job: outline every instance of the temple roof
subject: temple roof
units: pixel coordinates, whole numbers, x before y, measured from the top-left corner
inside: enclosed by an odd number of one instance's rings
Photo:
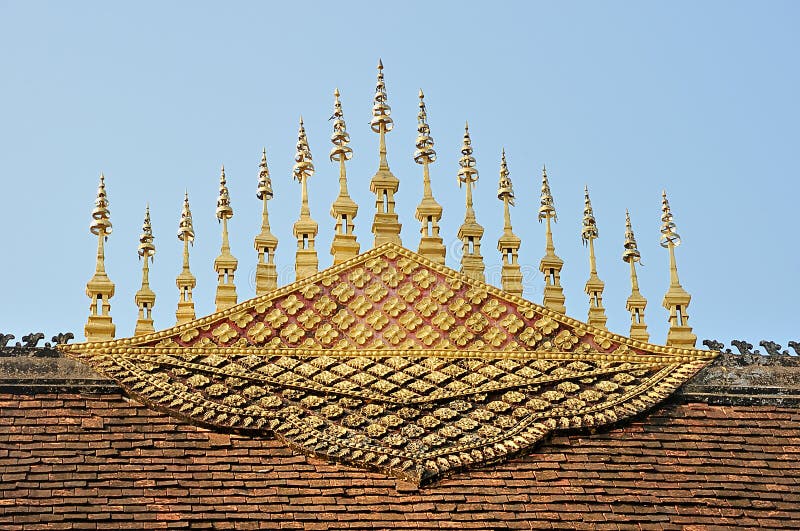
[[[125,339],[59,346],[61,350],[114,379],[144,402],[201,425],[260,433],[269,431],[304,453],[378,469],[420,484],[456,470],[482,465],[530,450],[554,430],[607,425],[642,412],[666,397],[715,357],[713,353],[695,349],[653,346],[597,329],[447,268],[390,242],[321,272],[212,315],[156,333]]]

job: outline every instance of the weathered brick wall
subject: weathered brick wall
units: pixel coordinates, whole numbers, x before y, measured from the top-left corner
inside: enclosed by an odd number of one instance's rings
[[[466,472],[418,490],[386,476],[295,455],[279,441],[216,433],[178,422],[113,392],[109,394],[0,394],[0,529],[236,528],[241,529],[412,529],[665,528],[729,526],[779,528],[800,528],[800,409],[773,406],[724,406],[674,402],[623,428],[604,433],[558,436],[532,454],[483,470]]]

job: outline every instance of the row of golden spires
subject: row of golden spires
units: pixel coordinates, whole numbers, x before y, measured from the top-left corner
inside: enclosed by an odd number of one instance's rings
[[[394,195],[399,187],[399,181],[392,173],[388,164],[385,136],[393,127],[381,62],[379,63],[371,129],[379,135],[379,166],[369,185],[376,198],[376,207],[372,227],[375,246],[390,242],[400,245],[400,223],[396,212]],[[335,234],[330,250],[335,265],[358,255],[361,249],[353,229],[358,206],[348,194],[346,163],[352,156],[338,89],[334,93],[333,135],[329,160],[339,163],[339,193],[329,212],[335,221]],[[104,179],[102,173],[90,229],[98,238],[97,267],[85,290],[92,301],[85,331],[89,342],[114,338],[115,327],[111,319],[109,299],[114,295],[114,285],[104,272],[104,244],[112,228]],[[420,89],[415,162],[423,166],[423,197],[415,212],[416,219],[421,223],[418,253],[436,263],[445,264],[445,250],[439,227],[443,210],[432,194],[429,167],[437,158],[428,122],[424,94]],[[465,189],[465,218],[457,233],[462,243],[461,273],[485,283],[485,267],[480,248],[484,229],[477,221],[471,195],[479,177],[467,123],[465,127],[457,180]],[[301,206],[299,219],[292,226],[297,242],[295,268],[297,280],[318,272],[318,259],[315,247],[318,225],[311,217],[306,181],[314,174],[313,160],[301,117],[292,176],[301,184]],[[667,197],[662,193],[661,245],[670,251],[670,286],[662,304],[670,312],[667,345],[694,346],[696,339],[688,325],[686,310],[691,298],[678,281],[674,249],[680,242]],[[503,149],[497,196],[504,204],[504,226],[497,248],[502,258],[501,282],[503,290],[514,295],[522,295],[522,275],[518,259],[521,240],[513,232],[509,208],[514,205],[513,187]],[[270,231],[267,201],[274,197],[264,149],[261,159],[256,197],[262,201],[262,227],[254,242],[258,257],[256,272],[256,296],[277,289],[277,270],[274,260],[278,239]],[[545,221],[546,233],[545,255],[538,266],[545,279],[543,306],[565,314],[565,298],[559,280],[564,261],[555,254],[551,223],[558,221],[545,167],[543,167],[539,221]],[[230,250],[227,221],[233,216],[223,165],[221,172],[216,214],[222,226],[221,252],[213,263],[218,279],[215,301],[217,312],[232,306],[238,301],[234,279],[238,263]],[[598,276],[593,242],[599,235],[587,187],[581,239],[589,248],[590,276],[584,288],[589,298],[588,324],[605,329],[607,320],[602,302],[604,284]],[[176,280],[179,296],[176,318],[178,325],[196,318],[192,294],[197,282],[189,267],[189,247],[195,238],[187,191],[179,226],[178,238],[183,244],[183,268]],[[149,286],[149,270],[155,251],[148,207],[145,216],[138,253],[143,262],[142,285],[135,298],[139,313],[135,329],[136,335],[154,332],[152,310],[156,296]],[[626,305],[631,315],[630,338],[648,342],[649,338],[644,318],[647,301],[639,291],[635,264],[640,258],[629,215],[626,211],[626,228],[623,260],[630,265],[631,292]]]

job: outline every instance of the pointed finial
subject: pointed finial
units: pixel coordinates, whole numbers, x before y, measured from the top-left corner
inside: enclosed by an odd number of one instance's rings
[[[110,220],[110,215],[109,202],[107,196],[104,179],[104,175],[102,172],[100,176],[95,203],[95,207],[92,213],[92,220],[90,226],[90,232],[95,235],[102,236],[106,239],[112,231],[112,224]]]
[[[189,246],[194,243],[195,235],[190,207],[188,193],[188,189],[185,194],[179,225],[179,229],[177,235],[178,239],[183,243],[183,264],[181,273],[176,277],[176,284],[179,291],[179,298],[176,313],[177,324],[181,324],[196,319],[195,310],[192,295],[192,291],[196,286],[196,279],[190,270],[189,251]]]
[[[219,195],[217,203],[216,214],[217,220],[230,219],[233,215],[233,210],[230,204],[229,192],[227,186],[224,165],[221,168],[219,191]]]
[[[641,261],[641,257],[632,227],[629,211],[626,208],[626,224],[624,248],[622,258],[624,262],[628,263]]]
[[[234,279],[238,263],[237,259],[231,254],[228,231],[228,222],[233,216],[233,210],[230,204],[229,194],[226,182],[224,164],[221,170],[219,190],[219,197],[217,202],[216,217],[222,224],[222,239],[220,255],[214,260],[214,268],[218,277],[218,282],[215,299],[216,311],[220,311],[235,305],[238,301]]]
[[[507,166],[505,151],[503,147],[501,155],[501,166],[497,197],[502,201],[507,200],[510,205],[514,205],[514,195],[512,183],[509,177],[510,173]]]
[[[468,121],[465,125],[465,132],[463,138],[463,142],[461,150],[462,155],[459,161],[459,170],[457,175],[460,188],[462,184],[467,184],[469,188],[475,185],[478,178],[478,171],[475,166],[476,161],[473,155],[473,150],[469,130]]]
[[[669,311],[670,315],[669,320],[670,326],[667,337],[667,346],[675,346],[694,347],[697,337],[692,333],[692,329],[688,324],[688,316],[687,309],[691,300],[691,295],[680,285],[675,256],[675,249],[681,242],[681,238],[677,232],[670,206],[664,190],[662,196],[661,236],[660,241],[661,246],[669,249],[670,259],[670,286],[662,302],[663,307]]]
[[[482,226],[477,223],[473,206],[472,190],[478,179],[478,171],[475,166],[476,164],[468,128],[466,124],[461,151],[462,155],[459,161],[459,167],[457,178],[460,186],[465,184],[465,219],[458,232],[458,236],[462,243],[462,249],[461,272],[480,281],[485,281],[484,271],[485,267],[480,251],[481,239],[484,231]]]
[[[257,194],[257,198],[262,201],[262,223],[260,233],[255,237],[254,245],[258,258],[255,277],[256,295],[261,295],[277,288],[277,272],[274,257],[278,242],[277,238],[270,232],[267,202],[274,197],[267,164],[266,149],[263,147],[259,171]]]
[[[598,238],[599,234],[590,199],[588,190],[588,186],[585,186],[585,202],[583,224],[581,238],[584,245],[588,245],[589,251],[590,271],[590,275],[585,285],[585,292],[589,297],[588,324],[604,329],[607,321],[604,308],[602,302],[602,296],[604,289],[604,284],[600,279],[597,273],[596,261],[594,245],[594,240]]]
[[[542,175],[541,202],[538,215],[539,222],[546,219],[546,252],[540,263],[539,269],[543,273],[545,281],[543,305],[562,314],[566,313],[565,300],[563,289],[560,284],[560,272],[563,267],[563,261],[556,254],[552,234],[551,222],[557,221],[557,217],[553,199],[550,188],[546,169],[543,165]]]
[[[376,89],[372,111],[373,117],[370,123],[372,131],[379,134],[379,168],[370,181],[370,191],[375,194],[375,214],[373,218],[372,231],[374,238],[374,247],[389,242],[402,245],[400,234],[402,226],[395,210],[395,195],[399,188],[399,180],[392,174],[388,164],[385,136],[393,127],[393,121],[390,115],[391,109],[387,102],[386,86],[384,80],[382,63],[379,59]]]
[[[427,112],[422,88],[419,92],[418,134],[415,145],[414,161],[423,166],[423,197],[415,212],[416,219],[421,222],[421,236],[418,253],[437,263],[444,264],[446,254],[446,250],[439,232],[439,222],[442,216],[443,210],[441,206],[433,197],[429,165],[436,160],[436,152],[434,148],[434,140],[430,133],[430,128],[427,122]]]
[[[331,137],[331,141],[334,146],[331,150],[329,157],[331,161],[346,161],[352,159],[352,150],[349,146],[350,138],[349,134],[346,129],[346,125],[343,114],[342,106],[338,89],[334,91],[335,100],[334,103],[334,112],[331,118],[334,120],[333,129],[333,133]]]
[[[152,261],[155,253],[154,238],[152,231],[149,206],[147,205],[141,234],[139,239],[140,243],[138,247],[138,254],[140,258],[144,258],[146,262],[148,258]]]
[[[660,231],[661,235],[660,245],[665,248],[672,246],[676,246],[680,245],[681,241],[680,235],[676,231],[676,225],[673,220],[673,216],[671,210],[666,194],[665,189],[662,193],[662,214],[661,219],[662,223]]]
[[[581,238],[584,245],[585,245],[591,240],[593,240],[599,237],[599,233],[597,227],[588,190],[588,186],[585,186],[585,202],[583,222],[583,228],[581,234]]]
[[[373,131],[377,133],[392,131],[393,126],[393,121],[390,116],[391,112],[391,108],[387,102],[388,98],[384,78],[382,62],[379,59],[375,96],[374,95],[373,118],[370,124]]]
[[[301,185],[301,202],[300,219],[293,224],[293,231],[297,240],[296,262],[295,267],[297,280],[318,272],[318,262],[317,253],[314,246],[314,242],[318,231],[318,224],[311,218],[307,188],[307,182],[314,172],[314,168],[312,156],[301,116],[296,147],[295,163],[293,167],[293,176]]]
[[[538,218],[540,223],[544,219],[550,218],[554,221],[557,221],[557,216],[552,195],[550,189],[546,168],[543,164],[542,176],[541,199],[541,205],[539,209]]]
[[[350,138],[346,128],[339,92],[337,88],[334,92],[334,113],[331,117],[334,121],[331,141],[333,145],[329,157],[332,162],[339,162],[339,194],[331,206],[330,214],[335,219],[335,233],[330,250],[335,265],[356,256],[360,250],[354,230],[353,219],[357,216],[358,206],[349,195],[347,187],[346,167],[345,162],[352,158],[352,150],[349,146]]]
[[[434,144],[434,140],[430,134],[430,128],[427,122],[427,114],[423,91],[420,88],[419,94],[418,135],[416,141],[416,149],[414,155],[414,161],[419,164],[431,163],[436,160],[436,153],[433,148]]]
[[[497,197],[503,202],[504,210],[504,229],[497,246],[502,258],[501,283],[504,291],[517,295],[522,295],[523,287],[522,282],[523,278],[518,260],[518,255],[522,240],[513,233],[510,215],[510,206],[514,204],[514,192],[506,160],[504,147],[501,154],[501,163]]]
[[[154,332],[155,330],[152,317],[152,309],[156,300],[156,296],[149,285],[149,262],[152,261],[155,253],[154,238],[151,227],[149,205],[147,205],[141,234],[139,240],[138,254],[140,259],[144,259],[142,269],[142,280],[141,287],[135,295],[135,300],[138,310],[138,316],[135,327],[134,335],[141,335]]]
[[[626,224],[624,248],[622,260],[630,265],[631,293],[626,302],[626,309],[630,312],[631,318],[631,322],[629,336],[633,339],[645,342],[649,342],[649,335],[645,321],[645,311],[647,304],[647,300],[639,291],[638,279],[635,264],[642,261],[640,254],[632,227],[629,211],[626,208]]]
[[[86,294],[90,299],[90,314],[84,329],[88,341],[112,340],[116,331],[110,315],[110,304],[109,299],[114,296],[115,287],[106,274],[104,262],[105,257],[104,248],[104,243],[112,230],[112,225],[110,219],[109,203],[105,187],[104,176],[101,172],[94,208],[92,212],[92,220],[90,224],[90,232],[98,237],[98,242],[95,273],[86,285]]]
[[[298,137],[296,148],[295,163],[293,167],[293,176],[298,182],[302,182],[302,178],[307,178],[313,175],[314,169],[313,160],[308,143],[302,117],[301,115],[299,124]]]
[[[257,198],[263,200],[268,200],[273,198],[273,191],[269,172],[267,163],[266,150],[267,149],[263,148],[261,161],[259,165],[259,174],[257,192]]]
[[[178,238],[180,241],[193,244],[195,235],[189,201],[188,191],[186,191],[179,225]]]

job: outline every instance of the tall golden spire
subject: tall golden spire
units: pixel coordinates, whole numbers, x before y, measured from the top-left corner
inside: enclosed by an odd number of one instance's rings
[[[501,284],[504,291],[521,296],[523,291],[521,268],[518,261],[518,256],[521,243],[521,239],[513,233],[510,216],[510,206],[514,206],[514,195],[512,183],[507,165],[504,148],[501,157],[501,165],[497,196],[504,203],[504,224],[503,233],[499,239],[497,247],[502,256]]]
[[[545,167],[543,167],[542,175],[541,204],[538,215],[539,222],[546,219],[546,252],[540,263],[540,270],[544,275],[545,281],[543,305],[552,310],[562,313],[566,313],[564,293],[560,283],[560,273],[564,262],[556,255],[552,235],[551,222],[557,222],[557,217]]]
[[[630,264],[631,293],[626,302],[626,308],[631,314],[631,323],[629,336],[633,339],[645,342],[649,342],[649,335],[647,331],[647,326],[645,322],[645,309],[647,305],[647,299],[640,293],[639,288],[635,264],[641,260],[640,253],[638,249],[631,223],[629,212],[626,209],[626,227],[624,249],[622,260]]]
[[[259,174],[257,192],[256,197],[262,201],[262,219],[261,232],[255,237],[254,246],[258,256],[255,279],[256,283],[256,295],[262,295],[277,288],[277,272],[274,260],[278,241],[277,237],[270,232],[267,202],[274,197],[267,164],[266,151],[264,147],[259,168]]]
[[[318,232],[318,223],[311,218],[307,190],[307,180],[314,174],[314,167],[310,150],[307,140],[302,118],[301,116],[296,148],[295,163],[293,170],[293,176],[301,185],[301,205],[300,216],[293,226],[293,231],[297,240],[296,261],[295,266],[297,279],[304,278],[318,272],[318,259],[315,247],[315,238]]]
[[[439,232],[440,230],[439,224],[443,211],[441,205],[435,201],[432,193],[429,169],[429,165],[436,160],[436,153],[434,149],[434,141],[430,133],[430,128],[427,122],[427,115],[423,92],[420,88],[419,95],[418,132],[414,161],[423,166],[423,197],[415,212],[415,218],[421,222],[421,236],[418,253],[433,261],[441,264],[445,263],[446,250]]]
[[[380,135],[379,148],[379,168],[371,180],[370,189],[376,196],[376,210],[372,226],[372,231],[374,235],[374,247],[389,242],[401,245],[400,231],[401,227],[395,208],[394,194],[398,191],[399,181],[392,173],[389,167],[386,154],[385,134],[393,129],[393,121],[390,116],[391,109],[387,102],[387,96],[383,73],[383,65],[379,59],[377,81],[373,109],[373,117],[370,124],[373,131]]]
[[[155,332],[152,316],[152,309],[156,300],[156,296],[149,285],[149,264],[153,259],[155,253],[154,238],[151,225],[150,217],[149,204],[146,209],[142,230],[139,240],[138,253],[139,258],[143,260],[142,269],[142,282],[141,287],[135,295],[135,302],[138,308],[138,317],[135,328],[134,335],[140,335]]]
[[[472,190],[478,179],[478,171],[475,167],[476,162],[474,156],[467,122],[465,130],[461,152],[462,156],[459,161],[459,170],[457,176],[460,188],[464,183],[466,192],[466,202],[465,219],[458,232],[458,237],[462,242],[461,272],[478,280],[485,281],[484,271],[485,267],[480,250],[481,240],[484,230],[482,226],[477,223],[473,206]]]
[[[237,259],[231,254],[228,233],[228,220],[233,217],[233,210],[230,204],[229,192],[227,187],[224,167],[222,165],[220,179],[219,196],[217,201],[216,216],[222,224],[222,241],[220,255],[214,260],[214,267],[218,277],[218,284],[215,297],[216,311],[218,312],[237,304],[237,296],[234,277],[238,264]]]
[[[350,138],[347,132],[338,90],[335,89],[333,133],[330,140],[333,144],[329,157],[332,162],[339,162],[339,194],[331,207],[330,213],[335,221],[335,232],[330,251],[333,256],[334,265],[356,256],[360,250],[354,230],[354,219],[357,215],[358,207],[354,200],[349,196],[347,185],[346,168],[345,161],[352,159],[352,150],[349,146]]]
[[[599,235],[588,191],[588,187],[585,187],[585,203],[583,223],[581,238],[584,245],[588,245],[589,251],[590,275],[585,285],[585,292],[589,297],[588,324],[605,330],[607,319],[602,302],[602,296],[604,288],[604,284],[598,276],[597,272],[594,245],[594,241]]]
[[[179,299],[176,314],[177,324],[181,324],[196,319],[194,304],[192,296],[192,291],[196,286],[196,277],[190,272],[189,251],[189,245],[193,243],[195,237],[188,195],[188,190],[185,195],[181,218],[179,224],[178,238],[183,244],[183,264],[181,273],[176,277],[176,282],[179,292]]]
[[[692,333],[692,329],[688,324],[688,318],[687,309],[692,297],[682,287],[679,281],[674,250],[681,242],[681,238],[677,232],[665,190],[662,194],[662,207],[661,246],[669,249],[670,263],[670,285],[661,305],[670,312],[669,320],[670,326],[667,338],[667,346],[694,347],[696,342],[696,336]]]
[[[92,221],[90,225],[90,232],[98,237],[98,242],[95,273],[86,285],[86,294],[90,299],[90,314],[84,329],[87,341],[100,341],[114,339],[115,329],[110,313],[110,298],[114,296],[115,287],[106,274],[104,263],[104,243],[112,230],[109,207],[104,180],[104,176],[101,172],[95,205],[92,214]]]

